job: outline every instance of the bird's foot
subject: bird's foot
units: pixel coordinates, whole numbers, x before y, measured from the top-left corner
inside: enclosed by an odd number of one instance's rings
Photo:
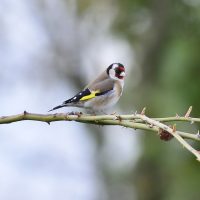
[[[77,112],[71,111],[73,112],[68,112],[67,115],[78,115],[79,116],[83,114],[82,112]]]

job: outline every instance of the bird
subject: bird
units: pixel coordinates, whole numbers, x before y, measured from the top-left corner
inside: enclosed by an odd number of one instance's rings
[[[123,64],[119,63],[113,63],[107,67],[107,69],[102,72],[97,78],[92,81],[82,90],[71,98],[63,102],[62,104],[55,107],[50,110],[49,111],[49,112],[64,107],[76,107],[88,109],[92,111],[93,112],[99,112],[104,111],[108,108],[116,104],[122,95],[124,83],[124,79],[126,75],[125,72],[125,68]]]

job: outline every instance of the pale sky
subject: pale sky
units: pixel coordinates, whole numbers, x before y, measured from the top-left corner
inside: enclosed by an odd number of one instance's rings
[[[52,200],[56,199],[91,200],[95,200],[105,190],[101,176],[103,175],[98,170],[98,164],[95,158],[98,154],[96,144],[85,126],[74,122],[55,122],[50,125],[39,122],[26,121],[5,125],[0,125],[0,199],[8,200],[13,199],[18,200]],[[42,74],[38,79],[29,81],[29,69],[33,68],[36,70],[45,66],[36,66],[33,64],[35,60],[41,52],[49,43],[45,31],[41,28],[38,18],[34,16],[34,9],[31,8],[32,1],[18,0],[20,1],[8,0],[1,0],[0,9],[1,22],[2,29],[0,32],[1,37],[0,42],[0,64],[1,68],[0,83],[1,97],[0,116],[22,113],[25,110],[38,113],[44,113],[59,102],[63,96],[69,97],[75,93],[75,87],[69,82],[61,80],[60,82],[53,81],[54,85],[46,91],[46,84],[42,79]],[[117,127],[103,127],[106,144],[102,153],[105,158],[104,162],[111,167],[119,168],[127,166],[131,167],[138,155],[139,150],[137,139],[132,130],[124,129]],[[98,62],[100,66],[107,65],[117,58],[127,65],[131,63],[129,48],[125,42],[114,39],[109,35],[99,35],[94,44],[90,45],[85,53],[86,58],[91,57],[91,59],[83,59],[83,63],[87,65],[87,69],[91,66],[91,62]],[[98,54],[94,54],[93,48],[98,49]],[[118,156],[113,156],[118,148]],[[104,194],[101,199],[106,199],[106,194]],[[65,108],[62,112],[67,111]],[[66,95],[66,88],[68,92]]]

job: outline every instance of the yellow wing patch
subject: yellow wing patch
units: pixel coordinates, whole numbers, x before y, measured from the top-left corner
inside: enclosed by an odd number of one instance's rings
[[[79,100],[81,101],[88,100],[93,98],[97,95],[96,94],[100,92],[99,90],[95,91],[92,91],[91,94],[84,96]]]

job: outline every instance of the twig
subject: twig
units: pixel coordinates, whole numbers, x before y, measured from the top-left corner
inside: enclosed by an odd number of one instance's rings
[[[0,117],[0,124],[4,124],[11,123],[19,121],[28,120],[44,122],[51,123],[49,122],[62,121],[74,121],[84,123],[96,124],[107,125],[118,125],[130,128],[137,129],[146,130],[151,131],[158,132],[158,128],[154,127],[149,127],[149,125],[138,123],[137,119],[141,122],[143,121],[137,115],[99,115],[95,116],[87,115],[79,114],[81,115],[73,115],[61,113],[57,114],[46,114],[48,115],[41,114],[29,113],[25,111],[22,114],[7,116]],[[179,135],[183,136],[182,137],[198,141],[200,141],[200,137],[194,134],[183,132],[177,131]],[[174,121],[171,119],[178,120],[177,118],[176,118],[170,118],[170,121]]]
[[[192,111],[192,106],[190,106],[184,117],[186,118],[190,118],[189,117]]]
[[[94,116],[90,115],[81,115],[80,113],[80,116],[76,115],[71,115],[63,113],[51,114],[41,114],[29,113],[25,111],[21,114],[9,116],[4,116],[0,117],[0,124],[3,124],[15,122],[25,120],[30,120],[46,122],[60,121],[64,120],[66,121],[70,121],[75,120],[79,118],[80,119],[89,121],[98,120],[114,120],[118,118],[118,117],[122,120],[134,120],[134,122],[141,123],[144,121],[139,118],[138,117],[136,112],[136,114],[122,115],[112,115],[114,114],[108,115],[98,115]],[[194,122],[200,123],[200,118],[196,118],[188,117],[190,118],[184,117],[180,117],[175,116],[175,117],[155,118],[151,118],[157,121],[164,122],[180,121],[193,123]]]
[[[174,130],[168,126],[164,124],[160,123],[160,122],[153,119],[151,119],[145,116],[146,115],[137,114],[137,117],[146,122],[157,127],[166,131],[173,135],[174,137],[175,138],[189,151],[196,156],[197,160],[200,161],[200,155],[198,151],[196,150],[181,137],[176,130]]]
[[[150,119],[144,115],[145,111],[143,108],[142,114],[122,115],[100,115],[96,116],[86,115],[80,113],[76,114],[65,114],[61,113],[57,114],[49,114],[45,115],[43,114],[39,114],[29,113],[25,111],[21,114],[9,116],[0,117],[0,124],[5,124],[19,121],[28,120],[38,121],[50,123],[56,121],[74,121],[78,122],[85,123],[100,125],[116,125],[123,126],[128,128],[144,130],[150,131],[158,133],[160,129],[164,130],[168,132],[174,136],[183,146],[196,156],[198,161],[200,161],[200,155],[198,151],[197,151],[182,138],[185,138],[200,141],[199,134],[194,134],[178,131],[177,131],[175,126],[172,128],[160,122],[163,121],[193,121],[200,122],[200,118],[192,118],[188,117],[191,111],[186,113],[185,117],[174,117],[164,118]]]

